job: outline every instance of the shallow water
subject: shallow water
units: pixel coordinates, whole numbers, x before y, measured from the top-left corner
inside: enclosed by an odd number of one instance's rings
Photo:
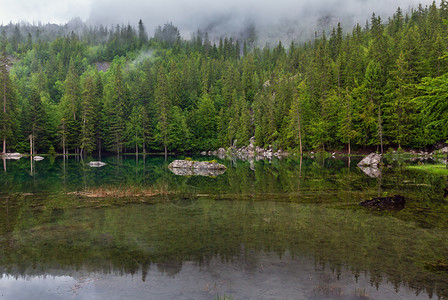
[[[393,168],[384,168],[381,178],[370,178],[356,167],[356,160],[339,159],[292,159],[254,162],[222,161],[228,168],[224,174],[215,177],[177,176],[168,170],[167,165],[174,157],[165,162],[163,157],[130,157],[119,159],[112,157],[104,159],[108,164],[101,168],[89,168],[86,162],[75,159],[49,158],[31,165],[29,160],[7,161],[6,170],[0,176],[0,275],[0,298],[7,299],[140,299],[212,299],[224,295],[238,299],[422,299],[448,297],[448,272],[443,266],[448,263],[448,204],[443,192],[448,178],[405,170],[406,163],[392,163]],[[391,195],[399,192],[407,198],[406,208],[400,211],[380,211],[364,209],[358,203],[373,196]],[[162,193],[151,197],[90,198],[73,192],[112,188],[126,190],[153,189]]]

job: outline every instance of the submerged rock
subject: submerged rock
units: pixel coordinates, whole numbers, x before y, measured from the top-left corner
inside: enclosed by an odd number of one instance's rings
[[[392,195],[394,196],[384,197],[379,197],[364,201],[360,203],[361,206],[370,207],[380,208],[385,209],[403,209],[406,201],[404,197],[400,195]]]
[[[92,167],[102,167],[106,165],[106,163],[99,161],[91,161],[90,163],[89,161],[89,166]]]
[[[170,168],[170,171],[174,173],[175,175],[184,176],[206,176],[213,177],[218,176],[225,173],[227,171],[224,169],[198,169],[178,168]]]
[[[358,166],[365,174],[372,178],[379,178],[377,177],[381,176],[381,171],[380,169],[376,167],[366,166]]]

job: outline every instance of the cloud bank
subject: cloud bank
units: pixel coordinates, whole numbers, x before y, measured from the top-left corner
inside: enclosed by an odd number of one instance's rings
[[[142,19],[149,34],[153,34],[156,26],[171,22],[179,28],[183,36],[188,37],[198,29],[209,32],[210,36],[215,38],[226,35],[230,35],[243,38],[255,30],[259,39],[272,40],[284,40],[309,38],[314,32],[333,27],[340,21],[348,31],[357,23],[364,24],[374,11],[385,20],[395,12],[398,6],[406,13],[412,7],[416,8],[420,2],[424,6],[431,4],[433,0],[273,0],[229,0],[225,1],[193,0],[186,1],[176,0],[79,0],[75,1],[67,0],[0,0],[1,7],[0,14],[0,23],[6,24],[11,21],[15,22],[26,21],[31,23],[38,22],[65,23],[77,17],[92,24],[103,24],[107,25],[126,24],[136,25],[139,19]]]
[[[340,22],[348,29],[357,23],[364,24],[366,20],[370,18],[372,13],[383,16],[383,21],[390,17],[400,6],[405,13],[412,7],[416,8],[420,2],[424,6],[431,4],[433,0],[312,0],[278,0],[274,1],[258,0],[229,0],[225,1],[193,0],[188,1],[170,0],[154,0],[150,1],[138,0],[124,2],[120,1],[96,0],[92,3],[89,21],[93,23],[109,24],[124,23],[136,24],[138,20],[142,19],[149,33],[153,33],[156,26],[170,22],[179,27],[183,35],[187,37],[198,29],[209,32],[214,37],[231,34],[238,36],[244,35],[248,28],[255,28],[259,37],[269,40],[310,38],[315,30],[328,29]]]

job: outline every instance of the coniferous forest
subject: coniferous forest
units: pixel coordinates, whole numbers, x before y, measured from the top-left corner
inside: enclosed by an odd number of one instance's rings
[[[0,47],[1,51],[0,68],[0,138],[3,152],[64,153],[90,155],[103,153],[190,152],[247,145],[253,135],[258,146],[290,151],[335,150],[349,152],[357,149],[424,148],[448,140],[448,0],[425,7],[420,6],[405,14],[399,7],[387,21],[375,14],[364,24],[348,29],[338,25],[328,32],[316,32],[314,40],[261,46],[254,36],[243,41],[230,37],[210,38],[206,32],[198,32],[190,39],[181,38],[178,28],[170,22],[157,28],[151,35],[141,20],[137,26],[117,25],[112,27],[80,25],[73,31],[66,25],[46,25],[10,24],[1,26]]]

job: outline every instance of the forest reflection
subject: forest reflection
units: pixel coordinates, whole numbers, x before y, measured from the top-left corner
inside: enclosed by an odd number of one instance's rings
[[[177,176],[169,171],[163,158],[156,157],[145,160],[134,158],[123,159],[109,158],[105,167],[92,169],[85,163],[74,159],[64,162],[59,159],[35,162],[33,177],[29,172],[30,162],[18,161],[8,166],[7,172],[0,179],[0,273],[17,277],[45,275],[62,275],[78,270],[108,274],[141,274],[143,282],[154,265],[161,274],[176,277],[186,264],[194,261],[200,268],[209,266],[218,260],[224,263],[238,262],[255,268],[263,263],[257,259],[264,255],[273,255],[280,260],[289,254],[294,259],[305,259],[337,275],[349,271],[356,279],[365,274],[374,286],[389,282],[399,289],[402,285],[410,287],[417,293],[424,291],[430,295],[448,297],[448,276],[443,266],[448,256],[447,206],[440,192],[446,183],[446,178],[407,171],[399,166],[385,171],[381,178],[369,178],[346,160],[319,159],[259,161],[252,162],[234,161],[223,161],[228,167],[227,173],[214,177],[192,176]],[[111,186],[116,184],[123,188],[150,186],[167,192],[152,197],[90,198],[70,193],[94,187]],[[361,208],[357,204],[360,200],[380,194],[402,193],[408,200],[406,209],[399,211],[374,211]]]

